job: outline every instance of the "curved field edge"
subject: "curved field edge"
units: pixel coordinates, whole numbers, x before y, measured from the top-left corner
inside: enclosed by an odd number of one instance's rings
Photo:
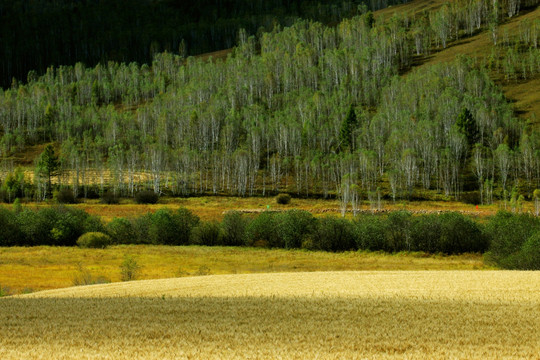
[[[335,253],[316,251],[231,247],[123,245],[100,249],[82,249],[75,247],[52,247],[48,246],[0,248],[0,285],[7,294],[67,287],[72,286],[75,280],[85,274],[93,281],[101,280],[117,282],[121,280],[121,265],[126,255],[132,256],[141,267],[137,279],[151,279],[181,277],[208,274],[216,275],[223,274],[330,271],[355,270],[462,270],[489,269],[480,254],[468,254],[447,256],[422,253],[405,253],[391,254],[367,252],[353,252]]]
[[[540,276],[533,272],[501,271],[394,271],[388,272],[331,272],[219,275],[176,279],[141,281],[57,290],[0,299],[0,316],[4,319],[0,342],[0,355],[4,358],[142,358],[154,359],[185,358],[204,359],[231,358],[320,358],[324,359],[355,358],[463,358],[471,359],[502,358],[514,359],[536,358],[540,352],[540,292]]]

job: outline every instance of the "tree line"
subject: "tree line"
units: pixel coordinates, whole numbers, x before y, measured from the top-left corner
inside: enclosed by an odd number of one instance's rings
[[[188,245],[223,246],[247,246],[340,252],[345,251],[383,251],[393,253],[403,251],[420,251],[428,253],[458,254],[472,252],[486,253],[486,260],[504,268],[540,270],[540,221],[537,217],[501,212],[485,221],[480,222],[458,213],[413,216],[405,211],[392,212],[386,215],[363,215],[350,220],[334,217],[317,218],[308,212],[299,210],[291,210],[280,213],[267,211],[255,217],[249,217],[234,211],[226,213],[221,222],[201,220],[184,207],[174,211],[166,208],[134,218],[116,218],[105,225],[100,219],[75,208],[51,207],[34,210],[15,204],[13,209],[0,208],[0,246],[34,246],[41,245],[95,247],[100,248],[118,244]]]
[[[31,73],[27,84],[17,83],[0,93],[0,151],[3,159],[34,144],[55,143],[59,159],[57,184],[71,187],[76,197],[109,190],[120,196],[131,196],[144,189],[152,189],[155,193],[186,196],[204,194],[265,195],[286,191],[304,196],[340,196],[345,203],[385,196],[395,199],[416,197],[424,191],[438,191],[449,197],[460,198],[464,192],[477,191],[479,202],[492,202],[494,195],[505,199],[515,189],[529,198],[540,183],[540,135],[538,129],[515,119],[511,106],[489,76],[491,70],[483,62],[461,57],[453,62],[413,70],[403,78],[399,73],[409,70],[414,57],[448,45],[448,41],[469,35],[469,13],[475,14],[473,29],[486,29],[495,11],[499,22],[513,15],[502,11],[508,4],[480,0],[446,5],[434,12],[414,17],[403,14],[377,19],[364,7],[361,14],[329,27],[314,21],[297,21],[291,26],[263,33],[257,38],[242,30],[238,34],[239,44],[225,60],[209,61],[167,53],[155,54],[152,66],[111,62],[90,68],[79,64],[48,69],[42,77]],[[50,177],[37,170],[30,196],[39,200],[47,197]],[[6,174],[4,184],[22,182],[5,159]],[[539,32],[530,31],[528,41],[533,43]],[[450,29],[449,33],[441,32],[441,26]],[[36,158],[36,169],[42,168]]]

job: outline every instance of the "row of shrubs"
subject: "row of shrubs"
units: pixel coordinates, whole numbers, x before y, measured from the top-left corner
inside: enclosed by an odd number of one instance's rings
[[[163,209],[134,218],[116,218],[105,225],[98,217],[92,216],[81,210],[64,207],[48,207],[37,210],[25,209],[16,204],[13,209],[0,208],[0,246],[21,246],[44,245],[94,247],[105,247],[112,244],[135,244],[252,246],[276,248],[334,251],[364,250],[389,252],[412,251],[452,254],[472,252],[486,253],[487,260],[506,268],[529,269],[540,269],[540,220],[534,216],[501,212],[481,223],[459,213],[449,213],[415,216],[405,211],[392,212],[386,215],[361,215],[352,220],[335,217],[316,218],[309,212],[298,210],[282,212],[265,212],[254,217],[244,215],[235,211],[228,212],[221,222],[201,220],[187,209],[181,208],[177,210]]]

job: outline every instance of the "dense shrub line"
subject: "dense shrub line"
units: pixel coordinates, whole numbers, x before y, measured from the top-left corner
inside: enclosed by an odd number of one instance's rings
[[[61,206],[31,210],[18,205],[11,210],[0,207],[0,246],[23,246],[44,245],[94,247],[101,248],[114,244],[143,244],[229,246],[248,246],[331,251],[335,252],[355,250],[383,251],[387,252],[420,251],[432,253],[457,254],[471,252],[485,253],[488,260],[504,268],[523,269],[540,269],[540,218],[527,215],[501,212],[482,223],[459,213],[449,213],[414,216],[406,211],[398,211],[383,215],[361,215],[351,220],[335,217],[316,218],[311,213],[300,210],[291,210],[284,212],[264,212],[253,218],[234,211],[228,212],[221,223],[214,221],[200,221],[199,217],[184,208],[172,210],[166,208],[134,218],[115,218],[107,224],[81,210]]]

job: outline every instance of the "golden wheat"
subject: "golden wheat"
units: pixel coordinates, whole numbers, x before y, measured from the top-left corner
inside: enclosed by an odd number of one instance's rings
[[[131,282],[53,290],[0,300],[0,316],[3,320],[0,335],[0,355],[1,359],[42,358],[87,358],[118,359],[131,358],[164,359],[171,358],[200,359],[249,358],[316,359],[390,358],[537,359],[540,353],[540,274],[532,272],[478,271],[400,271],[396,272],[334,272],[224,275]]]

